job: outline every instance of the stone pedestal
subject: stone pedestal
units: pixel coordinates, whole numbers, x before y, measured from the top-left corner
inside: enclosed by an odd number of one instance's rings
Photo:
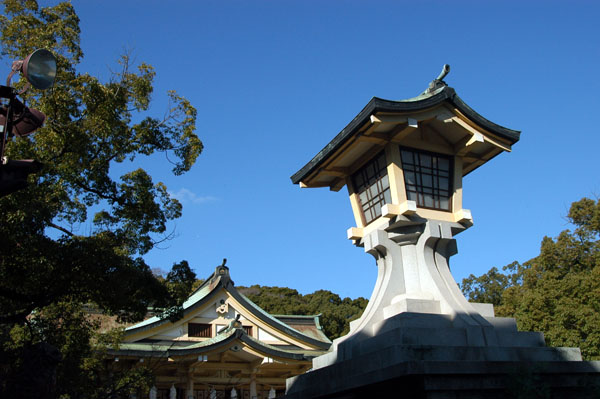
[[[500,399],[515,398],[590,399],[600,397],[600,362],[562,361],[533,362],[519,361],[496,362],[492,361],[402,361],[400,356],[405,355],[391,348],[386,348],[363,357],[341,362],[289,379],[285,399],[329,398],[350,399],[367,398],[454,399]]]
[[[472,398],[474,392],[486,392],[486,398],[510,394],[510,390],[523,384],[543,385],[557,396],[585,383],[592,393],[595,382],[600,384],[600,362],[582,362],[579,348],[546,348],[542,333],[517,331],[515,319],[494,317],[492,305],[469,304],[451,275],[448,264],[449,257],[456,253],[456,243],[453,236],[465,228],[462,224],[399,216],[382,228],[372,232],[356,243],[377,259],[378,277],[371,299],[361,318],[351,323],[350,333],[334,341],[331,352],[314,359],[312,372],[287,380],[287,398],[338,398],[369,397],[369,391],[382,393],[391,385],[395,390],[412,392],[413,397]]]

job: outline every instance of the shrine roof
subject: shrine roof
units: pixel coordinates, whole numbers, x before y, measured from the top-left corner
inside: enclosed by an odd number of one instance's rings
[[[319,318],[321,314],[316,315],[270,315],[273,317],[304,334],[312,337],[318,340],[326,342],[331,342],[327,336],[324,333],[320,324]]]
[[[134,356],[143,357],[158,356],[168,358],[180,356],[199,355],[224,348],[233,346],[237,342],[243,343],[259,352],[272,357],[299,360],[309,360],[314,357],[327,352],[323,350],[291,349],[270,345],[248,335],[242,328],[223,332],[210,339],[198,342],[175,342],[167,344],[165,343],[143,342],[125,343],[120,344],[118,349],[109,350],[110,354],[117,356]]]
[[[327,351],[331,342],[320,329],[317,319],[316,328],[300,331],[290,326],[281,320],[272,316],[250,300],[236,289],[233,282],[230,277],[229,270],[226,266],[218,266],[215,271],[182,305],[184,316],[207,304],[223,289],[252,314],[266,323],[290,336]],[[167,317],[155,316],[124,329],[127,334],[135,333],[156,327],[160,325],[171,323]],[[303,316],[306,320],[310,319],[314,320],[316,316]]]

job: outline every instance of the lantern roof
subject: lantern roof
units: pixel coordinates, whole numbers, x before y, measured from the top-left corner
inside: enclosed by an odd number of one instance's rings
[[[329,187],[336,191],[345,185],[345,178],[354,172],[360,163],[375,155],[389,142],[396,142],[402,145],[413,146],[419,139],[423,140],[423,131],[417,132],[424,127],[431,132],[430,136],[438,136],[434,139],[447,148],[441,152],[465,157],[463,175],[467,174],[503,151],[510,151],[511,146],[519,140],[520,131],[510,129],[492,122],[481,115],[463,101],[456,93],[454,89],[438,78],[431,83],[429,88],[417,97],[396,101],[373,97],[351,122],[302,168],[291,177],[292,182],[303,187]]]

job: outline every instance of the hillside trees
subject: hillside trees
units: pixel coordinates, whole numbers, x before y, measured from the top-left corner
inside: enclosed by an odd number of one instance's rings
[[[70,2],[65,2],[49,7],[39,7],[36,1],[3,0],[4,12],[0,19],[0,44],[4,63],[24,58],[36,48],[47,48],[57,56],[58,73],[53,89],[42,94],[30,89],[23,99],[29,105],[47,114],[46,125],[31,136],[10,141],[5,155],[10,159],[35,159],[43,163],[42,171],[30,177],[30,187],[0,199],[0,396],[7,397],[15,388],[36,390],[36,397],[51,396],[80,397],[85,386],[90,396],[109,393],[93,389],[96,376],[89,370],[93,348],[94,325],[81,314],[81,303],[92,303],[123,321],[140,320],[149,306],[170,307],[182,299],[178,285],[190,278],[182,263],[173,272],[170,287],[156,279],[141,257],[165,236],[167,221],[181,216],[181,205],[168,195],[166,185],[153,181],[146,171],[133,165],[142,157],[168,151],[174,175],[182,174],[191,168],[203,147],[195,132],[196,110],[187,100],[173,92],[168,93],[170,105],[163,119],[148,116],[155,73],[151,66],[143,63],[134,67],[126,55],[119,60],[119,70],[106,82],[75,69],[83,56],[79,43],[79,20]],[[131,170],[117,178],[110,170],[116,162]],[[14,86],[23,87],[22,80]]]
[[[311,294],[301,295],[297,290],[285,287],[269,287],[254,285],[250,287],[239,287],[240,291],[260,307],[271,314],[281,314],[312,315],[321,314],[320,321],[324,332],[331,340],[349,333],[349,322],[360,317],[368,302],[365,298],[360,297],[356,299],[345,298],[341,299],[339,295],[326,290],[318,290]]]
[[[544,332],[547,343],[552,346],[569,346],[580,347],[585,359],[600,359],[600,201],[585,198],[571,205],[568,217],[575,229],[562,231],[556,239],[545,237],[542,241],[539,255],[523,264],[516,263],[506,266],[501,274],[495,267],[484,275],[477,277],[472,275],[463,280],[462,287],[470,300],[495,303],[497,315],[516,317],[520,329],[524,330]]]

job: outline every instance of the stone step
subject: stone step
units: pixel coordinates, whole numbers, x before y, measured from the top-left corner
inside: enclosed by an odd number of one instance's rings
[[[513,342],[512,346],[484,346],[413,344],[409,345],[400,342],[402,338],[395,337],[393,332],[357,342],[347,341],[341,344],[337,351],[313,359],[313,368],[318,369],[340,361],[344,361],[353,358],[375,358],[382,357],[388,359],[395,359],[399,361],[449,361],[453,360],[464,361],[581,361],[581,354],[579,348],[557,348],[541,346],[518,346],[514,344],[523,340],[523,336],[529,336],[529,333],[518,333],[523,335]],[[383,367],[379,361],[374,363],[374,367]],[[464,337],[448,338],[456,342]],[[536,338],[535,333],[530,334],[533,342]]]
[[[517,331],[517,326],[515,318],[501,317],[484,317],[484,319],[488,321],[495,329],[507,331]]]
[[[453,324],[454,316],[445,314],[418,313],[408,312],[404,312],[387,319],[381,321],[374,324],[372,330],[372,335],[384,333],[386,331],[395,329],[409,327],[420,328],[441,329],[452,328]]]
[[[353,357],[360,356],[370,356],[407,361],[448,361],[452,360],[463,361],[581,361],[581,354],[579,348],[525,347],[482,347],[466,346],[402,345],[395,344],[384,346],[381,342],[378,350],[370,352],[366,346],[357,346],[352,350]]]
[[[539,332],[531,332],[509,331],[503,331],[495,331],[498,338],[498,345],[502,347],[545,347],[545,341],[543,333]]]

